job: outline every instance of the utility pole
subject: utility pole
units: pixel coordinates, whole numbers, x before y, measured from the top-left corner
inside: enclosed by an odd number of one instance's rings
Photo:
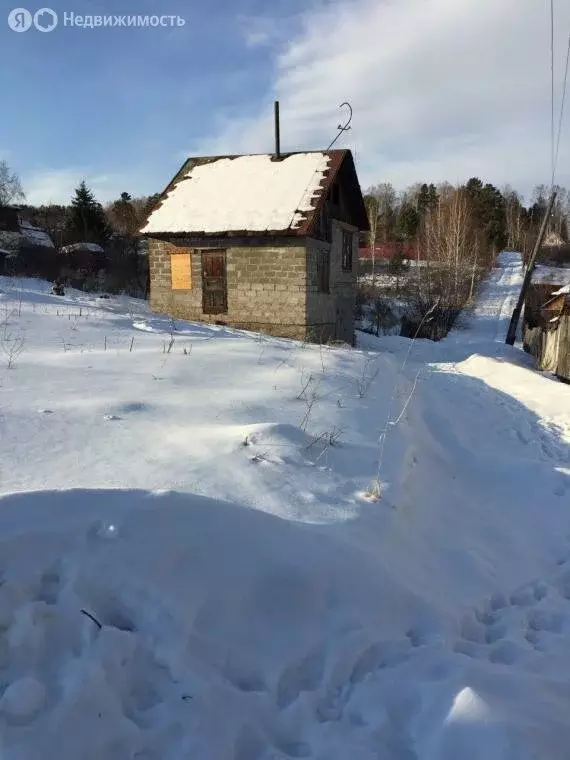
[[[549,201],[536,242],[533,249],[525,275],[517,304],[513,312],[506,339],[506,345],[514,345],[518,325],[525,299],[526,293],[531,282],[532,274],[534,269],[536,258],[545,236],[548,222],[551,215],[555,200],[558,192],[554,190]]]
[[[275,142],[275,151],[274,156],[275,160],[281,160],[280,139],[280,124],[279,105],[279,101],[274,101],[274,120]]]

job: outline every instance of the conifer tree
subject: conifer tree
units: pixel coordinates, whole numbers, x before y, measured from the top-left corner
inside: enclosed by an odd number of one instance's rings
[[[88,242],[103,245],[109,239],[111,232],[102,205],[96,201],[94,194],[86,185],[85,181],[82,181],[76,190],[71,205],[69,223],[69,237],[76,242]]]

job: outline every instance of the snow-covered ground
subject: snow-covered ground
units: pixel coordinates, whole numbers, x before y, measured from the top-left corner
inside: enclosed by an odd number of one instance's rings
[[[532,279],[533,283],[545,283],[545,284],[565,286],[570,285],[570,266],[562,267],[557,267],[538,264],[534,269]]]
[[[320,760],[475,760],[566,760],[570,743],[570,388],[530,369],[527,355],[502,343],[522,273],[518,254],[506,254],[484,288],[470,323],[439,343],[361,335],[359,350],[323,348],[157,317],[133,299],[100,299],[73,291],[58,299],[42,281],[0,279],[0,491],[0,749],[5,760],[47,758],[99,760],[272,760],[305,757]],[[365,494],[379,469],[383,496],[376,501]]]

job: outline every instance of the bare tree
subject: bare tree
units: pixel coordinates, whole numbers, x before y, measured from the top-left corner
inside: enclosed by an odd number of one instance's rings
[[[420,244],[427,264],[425,272],[418,284],[415,299],[415,310],[418,315],[425,314],[437,301],[438,307],[430,321],[424,325],[431,337],[442,337],[449,330],[461,309],[473,298],[476,287],[484,271],[482,236],[476,225],[473,210],[468,193],[465,189],[446,188],[438,206],[428,210],[424,216],[420,228]],[[409,328],[413,331],[416,322],[412,321]]]
[[[405,192],[405,196],[409,204],[417,211],[419,211],[419,201],[421,192],[422,184],[424,184],[420,182],[416,182],[409,186]]]
[[[524,245],[523,214],[523,210],[522,199],[519,193],[508,185],[503,188],[502,193],[505,200],[505,212],[507,232],[507,245],[510,250],[522,250]]]
[[[378,233],[384,243],[389,241],[391,235],[396,213],[398,196],[394,188],[391,183],[381,183],[370,188],[367,194],[376,198],[378,203]]]
[[[546,185],[540,184],[535,186],[532,192],[531,199],[531,203],[534,205],[542,205],[546,208],[548,203],[549,191]]]
[[[0,205],[9,205],[16,201],[23,200],[25,196],[18,176],[13,172],[5,161],[0,161]]]
[[[567,234],[568,215],[569,203],[570,200],[568,192],[565,188],[556,185],[555,189],[557,193],[551,219],[551,231],[564,240]]]
[[[455,191],[455,189],[453,185],[446,181],[437,184],[437,189],[438,197],[441,202],[449,201]]]
[[[365,198],[365,202],[369,223],[370,230],[367,234],[367,241],[372,253],[372,279],[374,285],[375,279],[375,248],[377,240],[378,228],[379,203],[378,199],[375,195],[367,195]]]

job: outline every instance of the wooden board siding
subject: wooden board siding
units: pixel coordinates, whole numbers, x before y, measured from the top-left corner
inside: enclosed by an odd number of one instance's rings
[[[171,254],[171,284],[172,290],[190,290],[192,286],[191,252],[187,249],[183,249]]]
[[[560,336],[559,329],[547,329],[543,328],[541,332],[541,338],[538,361],[538,369],[542,371],[547,371],[556,372],[558,364],[559,350],[559,342]]]
[[[558,330],[559,334],[558,349],[558,361],[556,373],[563,380],[570,382],[570,314],[564,314],[561,318]]]
[[[532,283],[527,292],[525,297],[524,320],[524,324],[532,329],[541,325],[541,310],[544,304],[550,299],[553,292],[557,290],[559,286],[550,284],[536,283]]]

